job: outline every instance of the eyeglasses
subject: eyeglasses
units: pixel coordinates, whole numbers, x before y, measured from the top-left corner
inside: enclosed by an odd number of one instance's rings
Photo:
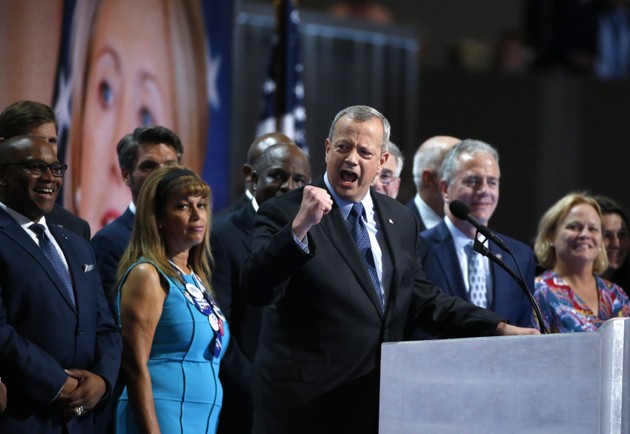
[[[380,183],[384,185],[388,185],[395,181],[398,177],[393,174],[394,173],[388,172],[380,172],[379,177]]]
[[[15,163],[9,163],[1,164],[0,166],[6,167],[11,166],[21,167],[24,168],[32,174],[37,176],[41,175],[49,169],[54,177],[63,177],[67,169],[67,164],[61,163],[53,163],[49,164],[43,161],[35,160],[36,161],[31,161]]]

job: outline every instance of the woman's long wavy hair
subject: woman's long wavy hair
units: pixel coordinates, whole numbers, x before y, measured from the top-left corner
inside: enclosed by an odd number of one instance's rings
[[[164,216],[166,204],[173,197],[190,196],[207,198],[208,207],[208,219],[202,243],[191,248],[189,254],[189,265],[192,269],[201,279],[211,295],[214,295],[211,285],[211,272],[210,263],[212,259],[210,241],[211,213],[211,191],[209,186],[195,173],[183,166],[164,166],[153,171],[146,180],[141,188],[136,206],[135,222],[130,242],[119,263],[116,289],[130,266],[142,257],[151,261],[159,267],[163,272],[176,280],[180,280],[180,276],[170,263],[167,254],[167,246],[163,231],[158,222]]]

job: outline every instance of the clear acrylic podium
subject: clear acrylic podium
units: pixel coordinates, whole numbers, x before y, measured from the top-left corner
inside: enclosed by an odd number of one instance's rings
[[[630,364],[630,319],[611,319],[596,332],[526,336],[474,338],[390,343],[382,344],[379,434],[439,433],[572,433],[630,433],[630,395],[628,383]]]

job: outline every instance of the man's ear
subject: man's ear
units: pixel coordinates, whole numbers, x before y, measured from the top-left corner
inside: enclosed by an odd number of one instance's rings
[[[126,170],[122,170],[122,176],[123,180],[127,186],[131,186],[131,177],[130,173]]]
[[[421,177],[422,177],[422,185],[429,186],[431,186],[435,184],[434,175],[433,177],[433,172],[429,170],[423,170]]]
[[[439,183],[440,191],[442,194],[443,199],[446,201],[448,198],[448,183],[444,180],[440,180]]]
[[[241,169],[242,172],[246,182],[253,182],[252,175],[254,172],[253,166],[249,164],[245,164],[244,163]]]

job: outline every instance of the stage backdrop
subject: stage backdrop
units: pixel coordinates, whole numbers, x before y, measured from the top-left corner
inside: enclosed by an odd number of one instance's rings
[[[115,152],[116,142],[139,125],[164,125],[178,133],[184,145],[183,163],[201,174],[212,187],[215,207],[222,208],[228,202],[231,50],[234,4],[231,0],[47,0],[0,0],[0,15],[5,23],[0,29],[0,103],[2,109],[15,100],[30,99],[53,105],[58,118],[60,139],[60,156],[70,167],[64,181],[63,202],[68,209],[89,221],[93,233],[125,210],[131,199],[129,190],[122,180]]]

